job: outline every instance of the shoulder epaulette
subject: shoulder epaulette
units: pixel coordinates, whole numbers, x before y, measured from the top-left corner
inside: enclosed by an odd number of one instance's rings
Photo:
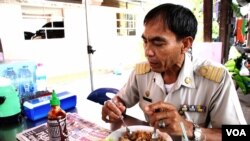
[[[214,81],[218,83],[222,80],[223,76],[224,69],[220,67],[217,67],[209,65],[207,66],[201,66],[198,71],[200,75],[210,80]]]
[[[147,63],[138,63],[140,64],[136,64],[135,70],[136,74],[144,74],[150,72],[150,65]]]

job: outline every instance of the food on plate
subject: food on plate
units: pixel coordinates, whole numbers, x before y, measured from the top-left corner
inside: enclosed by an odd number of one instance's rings
[[[131,136],[129,136],[127,132],[122,132],[124,133],[120,136],[122,137],[119,137],[119,141],[151,141],[152,132],[148,131],[138,130],[134,131],[133,131]],[[158,141],[167,141],[165,140],[164,140],[160,135]]]

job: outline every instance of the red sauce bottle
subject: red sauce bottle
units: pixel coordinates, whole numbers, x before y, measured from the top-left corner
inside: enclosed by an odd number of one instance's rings
[[[48,118],[47,123],[49,135],[50,141],[69,141],[68,133],[66,123],[66,112],[62,109],[61,109],[60,105],[60,101],[56,94],[54,90],[53,90],[51,99],[50,101],[51,109],[48,114]]]

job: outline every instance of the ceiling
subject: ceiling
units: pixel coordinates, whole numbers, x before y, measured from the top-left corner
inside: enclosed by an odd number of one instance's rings
[[[46,1],[59,2],[72,3],[82,3],[82,0],[46,0]]]
[[[152,2],[150,3],[155,2],[159,2],[163,0],[88,0],[92,2],[90,3],[101,3],[105,1],[105,2],[114,3],[119,2],[134,3],[145,3]],[[78,4],[83,3],[86,1],[84,0],[45,0],[48,1],[57,2],[72,3],[80,3]]]

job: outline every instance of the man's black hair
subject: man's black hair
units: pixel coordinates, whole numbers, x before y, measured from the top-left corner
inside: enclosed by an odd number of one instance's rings
[[[197,31],[197,20],[194,15],[189,9],[184,7],[180,5],[170,4],[172,3],[165,3],[167,4],[162,4],[154,8],[148,12],[144,19],[144,25],[145,25],[149,22],[158,18],[161,18],[164,22],[165,28],[167,28],[171,31],[176,34],[176,36],[177,40],[181,39],[185,37],[189,36],[193,37],[193,40],[195,38]]]

